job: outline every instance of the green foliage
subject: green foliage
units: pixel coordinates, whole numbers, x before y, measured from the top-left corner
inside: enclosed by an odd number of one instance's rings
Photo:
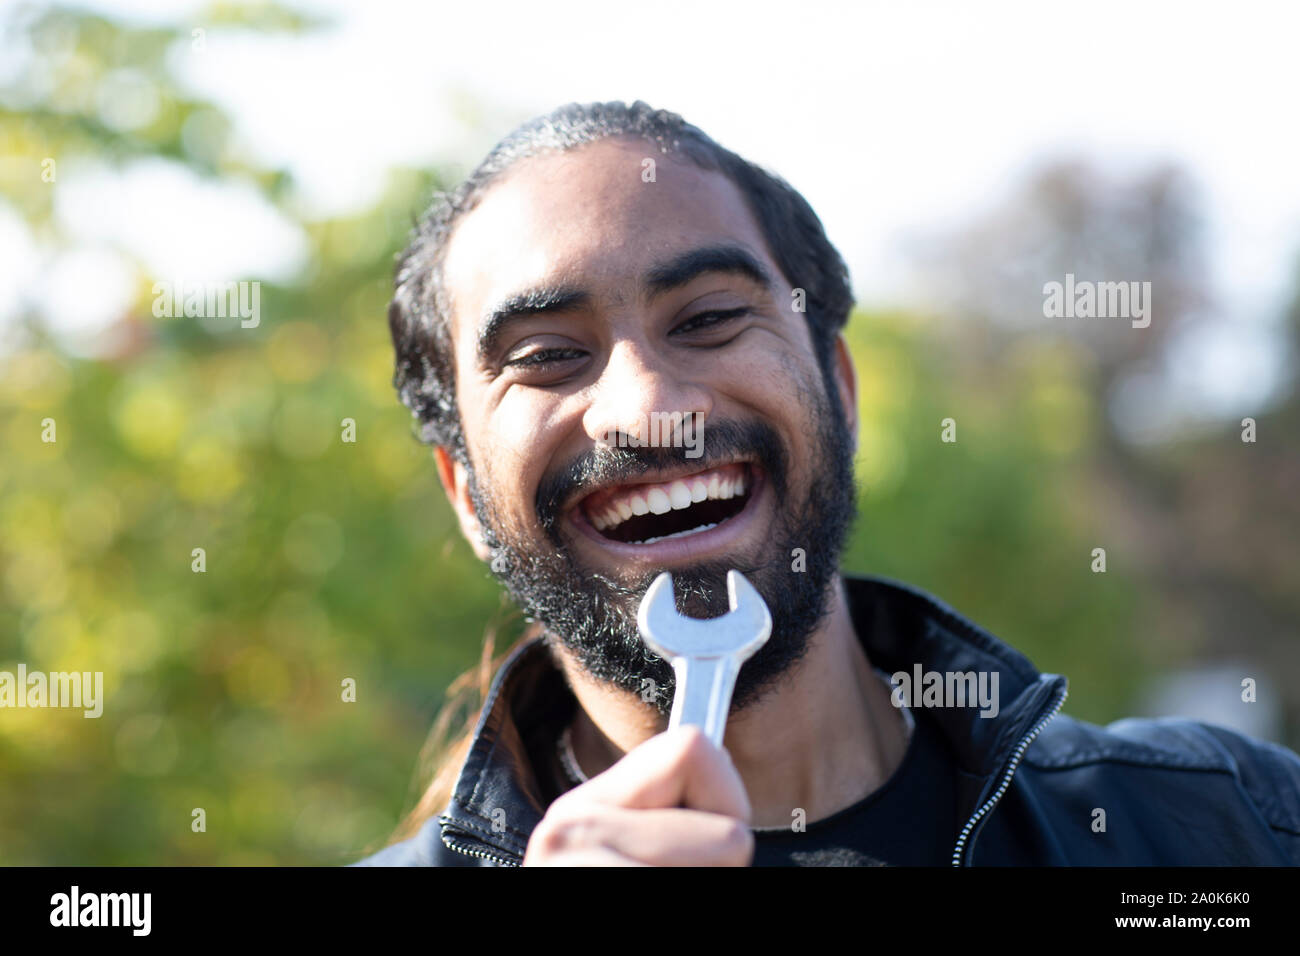
[[[1108,544],[1089,482],[1101,414],[1080,353],[1064,343],[1029,342],[991,364],[969,361],[968,342],[911,315],[856,315],[847,333],[858,374],[860,517],[844,563],[847,571],[885,575],[927,589],[1031,658],[1041,670],[1066,674],[1071,680],[1070,714],[1093,720],[1116,719],[1129,705],[1150,664],[1132,629],[1140,603],[1138,569],[1118,567],[1109,547],[1107,573],[1092,572],[1092,548]],[[946,419],[952,419],[955,441],[942,441]]]
[[[6,162],[1,194],[44,242],[65,242],[51,216],[53,188],[39,182],[40,157],[93,158],[121,165],[157,156],[218,180],[248,182],[304,231],[309,267],[291,284],[263,283],[261,325],[215,330],[188,318],[153,318],[150,277],[140,270],[136,305],[121,323],[126,344],[110,359],[68,357],[28,316],[33,338],[0,369],[0,669],[103,670],[109,704],[98,721],[74,711],[8,710],[0,722],[0,864],[331,864],[349,861],[389,832],[405,807],[415,758],[448,683],[477,659],[485,626],[502,615],[500,590],[461,539],[429,460],[391,388],[392,360],[385,317],[393,257],[438,177],[396,170],[375,208],[347,219],[311,220],[294,207],[291,178],[237,153],[223,110],[178,88],[168,58],[193,40],[188,27],[143,30],[79,12],[26,10],[16,16],[35,44],[62,48],[61,73],[0,95]],[[1150,663],[1135,632],[1143,610],[1138,574],[1119,574],[1125,558],[1113,550],[1107,575],[1089,570],[1104,505],[1091,474],[1102,419],[1086,364],[1070,345],[1033,343],[986,362],[918,316],[861,313],[849,329],[859,378],[861,514],[845,568],[897,577],[930,590],[1028,654],[1040,668],[1072,677],[1071,713],[1100,721],[1123,715]],[[96,111],[94,91],[112,72],[130,66],[154,86],[161,107],[147,126],[117,129]],[[203,20],[212,29],[308,29],[314,24],[274,7],[220,7]],[[940,442],[941,420],[955,418],[958,441]],[[206,810],[206,833],[191,832],[191,812]],[[57,442],[40,440],[46,418],[57,422]],[[341,699],[346,678],[355,679],[356,703]],[[355,420],[356,442],[341,440],[347,418]],[[205,571],[192,571],[195,548],[204,548]]]

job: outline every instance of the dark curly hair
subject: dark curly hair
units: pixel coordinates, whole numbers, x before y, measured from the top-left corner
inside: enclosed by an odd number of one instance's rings
[[[758,223],[772,255],[791,287],[805,290],[805,316],[823,376],[829,387],[831,360],[836,333],[845,325],[852,303],[847,268],[808,202],[780,177],[746,161],[673,112],[655,110],[640,100],[629,106],[622,102],[568,104],[519,126],[498,143],[458,187],[436,195],[398,260],[388,315],[396,356],[395,386],[402,401],[419,422],[418,436],[425,443],[442,446],[467,467],[469,462],[455,394],[455,366],[449,331],[449,303],[441,272],[449,238],[459,218],[472,211],[496,179],[520,161],[545,152],[567,151],[611,136],[640,137],[656,145],[661,153],[680,155],[701,169],[723,173],[739,188]]]

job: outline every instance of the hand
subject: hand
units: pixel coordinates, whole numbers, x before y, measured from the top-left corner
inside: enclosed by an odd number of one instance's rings
[[[530,837],[523,866],[748,866],[752,860],[755,842],[748,826],[752,812],[743,783],[728,754],[713,744],[698,727],[687,725],[659,734],[632,750],[609,769],[556,799]]]

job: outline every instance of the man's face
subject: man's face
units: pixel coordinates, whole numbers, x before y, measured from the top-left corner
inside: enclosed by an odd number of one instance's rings
[[[773,614],[773,636],[742,670],[732,708],[745,708],[800,656],[827,607],[827,592],[853,511],[851,431],[831,402],[805,319],[737,188],[726,177],[659,153],[638,139],[608,139],[572,151],[526,159],[493,186],[455,228],[442,275],[450,298],[459,408],[472,470],[452,469],[443,455],[443,476],[467,534],[527,615],[541,622],[588,673],[669,710],[674,684],[671,668],[645,649],[635,625],[639,600],[660,571],[672,572],[679,611],[702,618],[727,611],[726,571],[735,567],[761,592]],[[853,379],[841,350],[832,384],[840,405],[853,409]],[[654,426],[676,412],[688,426],[678,431]],[[643,181],[643,160],[654,156],[655,182]]]

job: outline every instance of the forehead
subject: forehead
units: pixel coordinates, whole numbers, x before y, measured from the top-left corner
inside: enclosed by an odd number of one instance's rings
[[[640,139],[606,139],[563,153],[548,153],[524,160],[487,191],[479,205],[457,224],[447,248],[442,277],[451,297],[454,329],[470,327],[492,304],[524,288],[561,278],[591,286],[595,294],[621,299],[635,291],[635,283],[646,267],[674,250],[697,246],[706,241],[729,240],[747,245],[760,260],[768,261],[765,242],[738,188],[722,174],[701,169],[684,160],[660,153],[657,147]],[[655,160],[655,182],[643,181],[646,159]]]

